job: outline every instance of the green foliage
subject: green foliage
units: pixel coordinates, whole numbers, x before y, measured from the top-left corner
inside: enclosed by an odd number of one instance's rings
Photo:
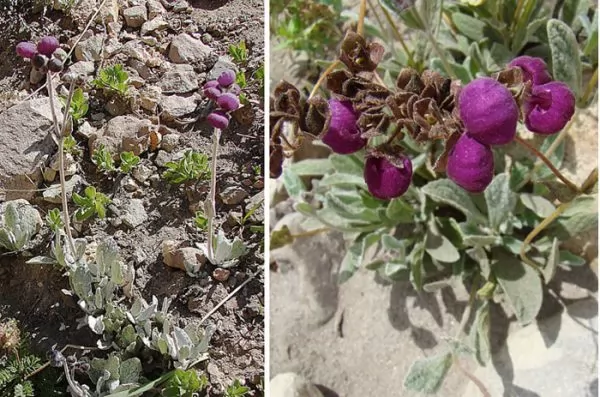
[[[236,82],[242,89],[247,87],[248,84],[247,81],[244,71],[238,71],[236,74]]]
[[[19,397],[32,397],[35,395],[33,382],[26,378],[41,367],[41,359],[28,351],[26,337],[21,337],[17,345],[10,349],[4,356],[0,357],[0,395],[4,396]],[[9,318],[9,321],[4,320],[0,327],[4,335],[7,330],[5,326],[14,327],[13,332],[19,332],[17,322]]]
[[[230,55],[236,63],[241,64],[245,64],[248,59],[248,53],[246,45],[246,42],[243,40],[236,45],[230,45],[228,49]]]
[[[204,179],[208,179],[210,176],[210,171],[208,161],[208,157],[204,154],[196,152],[190,150],[185,153],[183,158],[178,161],[168,162],[166,165],[167,170],[163,173],[162,177],[171,184],[179,184]]]
[[[84,221],[96,215],[101,219],[104,219],[106,215],[106,207],[111,201],[109,197],[100,192],[97,192],[95,187],[89,185],[84,191],[84,197],[74,192],[72,196],[74,202],[79,208],[75,211],[74,216],[77,221]]]
[[[122,65],[118,64],[101,69],[97,78],[92,82],[96,87],[114,92],[123,96],[127,94],[129,87],[128,79],[129,80],[128,73],[124,70]]]
[[[201,391],[208,386],[208,379],[204,373],[199,379],[196,371],[192,369],[185,371],[180,369],[176,369],[173,376],[165,385],[161,392],[161,396],[168,397],[191,397],[195,395],[194,393]]]
[[[63,140],[63,144],[64,152],[73,155],[80,155],[82,152],[81,148],[78,146],[77,142],[73,136],[71,135],[67,135]]]
[[[46,223],[55,234],[57,232],[65,226],[63,221],[61,212],[58,208],[54,208],[48,212],[46,218]]]
[[[120,155],[121,164],[120,165],[120,171],[125,174],[129,173],[134,168],[139,164],[140,160],[141,159],[132,152],[122,152]]]
[[[39,213],[34,207],[24,200],[7,201],[3,205],[2,223],[0,225],[0,247],[10,251],[20,251],[29,243],[38,230],[42,221]]]
[[[97,166],[100,171],[105,172],[111,172],[116,170],[114,162],[112,155],[105,146],[101,144],[94,152],[92,156],[92,162]]]
[[[208,219],[203,211],[200,210],[195,213],[194,222],[195,227],[203,231],[207,230],[208,223]]]
[[[228,386],[225,392],[225,396],[228,397],[241,397],[247,394],[250,390],[250,388],[246,386],[242,386],[239,380],[236,379],[233,383],[232,385]]]
[[[261,87],[261,92],[262,94],[262,89],[264,86],[265,73],[264,70],[264,64],[261,64],[261,65],[258,69],[257,68],[253,74],[252,78],[257,81],[259,82],[259,87]]]
[[[85,96],[81,87],[74,90],[70,105],[69,111],[75,122],[76,122],[83,118],[87,113],[89,109],[89,104],[88,100]],[[61,97],[61,101],[65,106],[67,97]]]
[[[452,364],[452,353],[444,353],[415,361],[410,368],[404,380],[404,387],[409,390],[432,394],[438,391],[446,375]]]

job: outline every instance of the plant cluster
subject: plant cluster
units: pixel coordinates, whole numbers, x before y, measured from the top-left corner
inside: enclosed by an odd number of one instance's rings
[[[216,80],[211,80],[204,84],[203,91],[204,95],[216,104],[217,108],[207,116],[208,123],[214,128],[221,130],[225,129],[229,124],[230,117],[229,113],[239,108],[240,104],[239,96],[241,92],[241,88],[236,82],[237,75],[232,69],[227,69],[222,72]]]
[[[96,87],[116,93],[124,97],[127,93],[129,88],[129,78],[128,73],[124,70],[122,65],[118,64],[101,69],[97,78],[92,82]]]
[[[45,36],[38,41],[37,45],[31,42],[21,42],[17,44],[16,51],[18,55],[31,61],[32,67],[41,73],[44,74],[48,72],[58,72],[62,71],[67,55],[65,51],[61,49],[59,41],[54,36]]]

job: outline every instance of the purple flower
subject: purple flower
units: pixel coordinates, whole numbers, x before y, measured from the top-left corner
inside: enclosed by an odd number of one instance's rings
[[[229,116],[223,112],[221,111],[214,111],[207,116],[207,120],[212,127],[217,128],[222,130],[226,128],[228,128],[227,127],[229,123]]]
[[[329,146],[335,152],[341,154],[348,154],[353,153],[363,148],[366,144],[367,140],[361,137],[361,132],[357,124],[358,117],[354,110],[350,101],[342,101],[334,99],[328,101],[331,114],[331,119],[328,131],[323,136],[322,141]]]
[[[565,83],[555,81],[532,87],[531,95],[524,101],[525,125],[531,132],[548,135],[556,133],[563,129],[575,112],[575,98],[572,92]]]
[[[233,70],[227,69],[221,73],[217,79],[219,85],[223,87],[228,87],[234,83],[236,79],[236,74]]]
[[[458,185],[469,192],[476,193],[483,192],[493,179],[494,169],[493,154],[489,145],[482,144],[465,132],[458,140],[449,155],[446,170],[447,176]]]
[[[229,92],[230,92],[235,95],[239,95],[241,92],[241,87],[237,84],[232,84],[230,88],[229,86]]]
[[[384,157],[368,157],[365,164],[364,176],[369,192],[375,197],[386,200],[401,196],[407,191],[412,179],[412,164],[410,159],[406,156],[402,156],[396,160],[397,164],[394,164]]]
[[[55,50],[59,47],[59,43],[57,39],[55,37],[51,36],[45,36],[38,42],[37,47],[38,51],[42,54],[47,56],[50,57]]]
[[[521,56],[512,60],[508,65],[508,67],[519,67],[522,71],[524,81],[531,81],[535,85],[544,84],[553,80],[548,72],[546,63],[541,58],[528,56]]]
[[[231,111],[235,110],[239,108],[240,102],[237,96],[233,94],[229,93],[224,93],[218,97],[216,101],[219,107],[225,111]]]
[[[219,84],[217,80],[212,80],[207,82],[206,82],[203,87],[203,89],[211,88],[215,88],[219,86]]]
[[[209,88],[204,88],[203,92],[206,97],[214,101],[216,101],[218,98],[222,93],[220,89],[216,87],[207,87]]]
[[[16,49],[16,53],[20,56],[24,58],[32,59],[37,53],[37,49],[34,43],[28,42],[21,42],[17,44]]]
[[[460,92],[458,101],[460,116],[467,130],[473,138],[484,144],[493,145],[499,145],[506,144],[512,141],[516,133],[516,128],[519,117],[519,109],[510,91],[494,79],[484,77],[476,79],[467,84]]]

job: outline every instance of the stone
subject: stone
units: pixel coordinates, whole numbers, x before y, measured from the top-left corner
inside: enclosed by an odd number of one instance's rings
[[[169,27],[168,22],[164,21],[163,16],[158,16],[148,21],[143,23],[140,32],[142,36],[153,33],[157,31],[163,30]]]
[[[141,183],[145,183],[148,179],[149,177],[153,175],[156,170],[146,166],[142,164],[133,169],[132,174],[132,175],[137,181]]]
[[[155,113],[162,94],[160,87],[154,86],[147,86],[140,91],[140,101],[139,103],[140,107],[153,113]]]
[[[156,157],[154,161],[157,166],[161,167],[165,167],[167,163],[173,161],[173,155],[163,150],[159,150]]]
[[[143,137],[138,136],[139,131],[145,126],[151,125],[151,121],[139,119],[131,115],[125,115],[116,117],[108,121],[104,128],[94,135],[92,135],[88,141],[88,146],[92,155],[100,145],[104,145],[116,160],[122,151],[132,150],[136,145],[131,143],[141,141]],[[139,155],[139,153],[134,154]]]
[[[306,380],[306,379],[299,375],[294,373],[282,373],[275,376],[269,383],[270,396],[275,397],[323,397],[323,395],[317,387]]]
[[[488,365],[475,371],[475,375],[485,386],[492,396],[506,395],[555,397],[574,396],[598,396],[598,374],[596,370],[597,360],[598,302],[593,299],[583,299],[567,307],[566,311],[529,325],[509,335],[506,345],[495,354]],[[469,383],[462,397],[478,397],[482,394],[474,384]]]
[[[131,58],[127,61],[127,65],[137,72],[141,78],[145,79],[145,80],[149,79],[152,75],[152,71],[151,70],[144,62],[137,59]]]
[[[61,184],[54,184],[44,190],[43,195],[43,200],[52,203],[61,204]],[[83,178],[76,174],[71,177],[65,184],[65,188],[67,195],[67,199],[70,200],[71,199],[73,190],[81,184],[83,183]]]
[[[147,19],[147,11],[145,6],[140,5],[138,6],[131,7],[123,10],[123,14],[125,22],[128,27],[136,28],[141,26]]]
[[[143,200],[139,199],[132,199],[123,206],[122,220],[124,224],[133,229],[145,223],[148,219],[148,215],[145,209],[143,204]]]
[[[237,74],[238,68],[232,61],[229,57],[225,56],[220,56],[217,61],[212,68],[207,74],[206,79],[208,81],[212,80],[216,80],[221,74],[224,70],[229,69],[234,70]]]
[[[240,187],[236,186],[231,186],[224,189],[219,195],[223,203],[227,205],[236,205],[241,203],[248,196],[248,192]]]
[[[97,34],[87,39],[80,41],[78,45],[75,48],[74,54],[77,61],[100,61],[102,58],[103,45],[104,37],[102,34]]]
[[[184,97],[176,95],[167,96],[163,95],[161,99],[160,103],[162,110],[162,118],[166,121],[171,121],[177,118],[182,117],[195,111],[197,106],[196,101],[194,97]]]
[[[199,63],[203,64],[208,68],[212,67],[216,61],[216,56],[211,48],[203,43],[202,41],[194,38],[187,34],[183,33],[172,39],[168,55],[171,60],[175,63]]]
[[[212,274],[213,278],[217,280],[217,281],[224,282],[228,280],[230,275],[230,270],[226,269],[218,268],[214,270]]]
[[[164,94],[178,94],[187,93],[198,89],[197,75],[191,65],[183,64],[182,65],[178,65],[172,70],[165,73],[159,82],[158,86],[159,86]]]
[[[105,104],[104,109],[112,116],[120,116],[125,114],[129,112],[129,103],[126,99],[119,96],[114,96],[108,100]]]
[[[45,74],[34,68],[32,68],[31,67],[29,80],[31,84],[36,85],[40,83],[44,78]]]
[[[148,0],[146,4],[147,4],[148,14],[149,19],[152,19],[158,16],[162,16],[166,11],[162,4],[157,0]]]
[[[86,76],[93,75],[95,71],[95,65],[93,61],[80,61],[71,65],[67,70],[68,75],[72,74],[76,76]],[[71,82],[72,78],[67,80],[66,78],[67,82]]]
[[[203,252],[197,248],[189,247],[179,247],[180,243],[172,240],[165,240],[161,243],[163,258],[163,263],[170,267],[180,269],[192,273],[198,273],[203,267],[207,260]]]
[[[2,144],[2,150],[0,150],[0,186],[6,190],[5,200],[21,199],[32,199],[36,194],[34,190],[43,179],[42,170],[42,161],[49,158],[56,150],[56,146],[51,136],[48,132],[52,126],[52,114],[48,97],[27,101],[12,107],[0,113],[0,140]],[[56,105],[57,118],[62,119],[60,108]]]
[[[160,145],[161,149],[170,153],[171,152],[176,149],[179,143],[180,139],[180,135],[179,134],[171,133],[173,134],[168,134],[163,136]]]
[[[147,49],[143,46],[139,40],[131,40],[124,44],[121,49],[122,53],[126,54],[130,59],[135,59],[140,61],[146,64],[152,56]]]

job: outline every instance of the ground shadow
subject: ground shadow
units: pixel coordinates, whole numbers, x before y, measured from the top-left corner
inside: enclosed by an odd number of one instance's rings
[[[228,3],[228,0],[191,0],[190,5],[195,8],[199,8],[204,10],[208,10],[210,11],[215,10],[224,6]]]
[[[317,384],[318,385],[315,385],[320,392],[322,393],[323,397],[341,397],[336,392],[325,386]]]

